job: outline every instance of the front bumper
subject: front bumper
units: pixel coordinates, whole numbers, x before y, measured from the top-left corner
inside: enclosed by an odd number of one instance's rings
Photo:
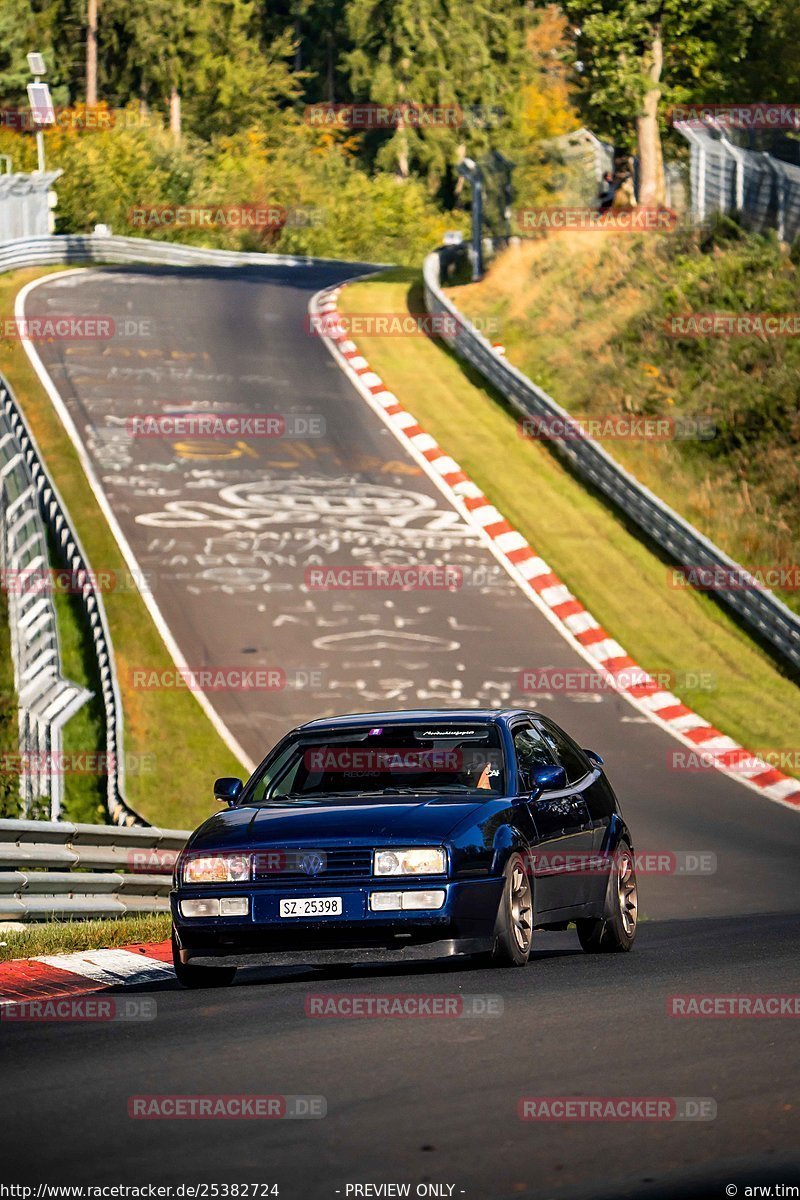
[[[425,882],[424,888],[441,887],[446,894],[444,907],[435,911],[372,912],[369,907],[370,892],[398,889],[396,880],[391,888],[372,882],[356,885],[292,888],[220,888],[182,887],[171,894],[172,913],[181,961],[200,965],[226,959],[226,965],[274,965],[355,963],[359,962],[412,961],[485,952],[492,948],[495,921],[503,886],[503,879],[484,879],[441,883]],[[249,895],[248,917],[184,918],[179,907],[181,899]],[[342,915],[323,918],[279,918],[279,899],[329,895],[342,897]],[[404,891],[424,886],[416,881],[403,885]]]

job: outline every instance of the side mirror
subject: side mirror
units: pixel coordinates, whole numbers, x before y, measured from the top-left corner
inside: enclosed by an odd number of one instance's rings
[[[562,790],[567,785],[566,771],[562,765],[553,765],[537,766],[531,773],[531,779],[533,790],[539,793]]]
[[[224,803],[231,807],[233,807],[243,787],[242,779],[231,777],[222,777],[215,781],[213,790],[215,799],[220,803]]]
[[[584,753],[590,761],[598,766],[602,766],[604,760],[598,753],[590,749],[584,748]]]

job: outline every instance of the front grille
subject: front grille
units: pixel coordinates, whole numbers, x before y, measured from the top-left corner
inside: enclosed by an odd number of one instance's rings
[[[348,879],[356,880],[370,878],[372,874],[372,849],[316,846],[302,847],[273,847],[254,852],[254,880],[261,883],[281,885],[288,882],[323,883]],[[321,862],[318,870],[313,869]]]

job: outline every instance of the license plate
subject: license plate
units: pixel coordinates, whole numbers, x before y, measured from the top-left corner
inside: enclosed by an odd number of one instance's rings
[[[282,898],[279,903],[279,915],[284,918],[299,917],[321,917],[342,915],[342,897],[333,897],[311,898]]]

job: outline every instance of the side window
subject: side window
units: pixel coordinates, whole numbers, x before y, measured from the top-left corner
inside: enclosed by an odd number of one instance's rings
[[[290,762],[297,749],[297,742],[289,744],[279,756],[257,780],[247,798],[247,803],[261,803],[264,799],[267,792],[276,779],[280,778],[280,782],[275,792],[282,794],[291,790],[291,783],[297,772],[297,768],[302,761],[302,757],[286,772],[287,762]]]
[[[553,765],[556,761],[539,731],[533,725],[526,725],[515,730],[513,734],[515,753],[517,760],[519,775],[519,786],[523,792],[532,790],[533,785],[531,777],[531,773],[536,767]]]
[[[556,761],[564,767],[570,785],[578,782],[591,772],[591,766],[586,758],[574,742],[561,730],[556,725],[548,723],[540,725],[540,730],[542,737],[555,756]]]

